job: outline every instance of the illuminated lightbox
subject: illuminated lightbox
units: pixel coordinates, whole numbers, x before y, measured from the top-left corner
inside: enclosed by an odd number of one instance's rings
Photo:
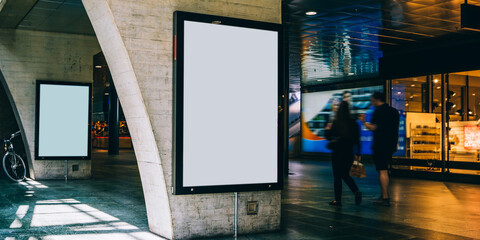
[[[281,25],[182,12],[175,12],[174,53],[174,84],[175,88],[174,115],[174,194],[218,192],[227,192],[280,189],[282,185],[282,165],[284,153],[284,117],[279,112],[284,91],[281,33]]]
[[[36,102],[36,125],[35,158],[39,160],[57,160],[80,159],[90,159],[91,153],[91,131],[90,127],[91,113],[91,84],[85,83],[54,82],[50,81],[37,81]]]
[[[479,150],[480,148],[480,126],[476,126],[475,125],[471,126],[464,126],[464,148],[468,150]]]

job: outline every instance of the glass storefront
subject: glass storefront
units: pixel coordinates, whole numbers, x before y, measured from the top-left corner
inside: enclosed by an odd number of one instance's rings
[[[405,149],[396,154],[395,159],[392,166],[393,170],[406,171],[419,171],[441,173],[445,176],[451,174],[457,174],[480,175],[480,71],[472,71],[468,72],[460,72],[389,80],[388,84],[390,91],[390,104],[400,111],[402,117],[400,129],[399,149]]]

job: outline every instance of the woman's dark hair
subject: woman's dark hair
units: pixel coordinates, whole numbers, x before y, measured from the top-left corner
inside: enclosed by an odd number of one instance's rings
[[[349,103],[346,101],[342,101],[339,105],[339,106],[336,113],[335,119],[341,121],[350,120],[351,118],[350,114],[350,110]]]
[[[375,92],[372,94],[372,98],[378,100],[380,100],[382,102],[386,102],[386,98],[385,94],[384,94],[380,92]]]
[[[342,137],[348,137],[348,136],[351,131],[350,126],[351,126],[350,122],[352,121],[352,116],[351,118],[349,103],[346,101],[342,101],[339,105],[335,117],[335,123],[339,132]]]

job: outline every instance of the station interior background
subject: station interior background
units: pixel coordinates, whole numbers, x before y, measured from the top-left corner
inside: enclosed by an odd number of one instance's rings
[[[375,90],[380,90],[386,93],[392,106],[401,111],[404,117],[403,149],[395,158],[392,170],[397,176],[446,180],[446,186],[441,182],[426,182],[401,178],[393,185],[393,189],[408,189],[414,196],[396,195],[396,199],[405,199],[426,208],[409,218],[399,212],[403,210],[415,211],[414,207],[399,204],[385,234],[397,239],[414,236],[428,237],[432,234],[447,238],[470,239],[480,237],[475,221],[480,222],[477,208],[472,205],[462,209],[465,200],[478,205],[478,186],[480,174],[480,158],[478,150],[469,150],[462,146],[466,141],[461,128],[465,125],[475,125],[480,118],[480,35],[478,31],[465,30],[460,27],[460,4],[465,1],[451,0],[416,0],[412,1],[374,0],[283,0],[282,5],[282,20],[286,32],[287,70],[289,89],[288,149],[291,161],[286,176],[286,184],[292,184],[285,190],[283,203],[287,208],[283,225],[300,232],[296,237],[321,234],[333,237],[331,225],[315,232],[308,223],[313,217],[308,211],[329,216],[323,221],[333,221],[340,216],[333,210],[315,205],[331,199],[329,190],[320,190],[330,188],[329,155],[321,145],[324,117],[332,113],[327,106],[332,98],[339,98],[346,89],[353,92],[356,111],[363,113],[369,111],[366,96]],[[92,143],[91,180],[70,180],[65,190],[74,191],[80,181],[92,181],[92,187],[81,188],[80,198],[85,197],[87,203],[116,218],[108,231],[121,231],[149,236],[140,177],[126,120],[115,92],[108,66],[102,52],[96,52],[89,60],[93,75],[84,81],[93,83]],[[0,28],[77,35],[94,37],[95,33],[80,0],[26,0],[8,6],[0,12]],[[19,129],[18,115],[3,81],[0,85],[0,138],[4,138]],[[380,224],[388,217],[385,211],[368,208],[365,213],[348,207],[353,213],[341,215],[341,219],[357,230],[369,224]],[[122,208],[110,209],[104,199],[91,199],[90,191],[103,192],[102,197],[115,196],[133,208],[128,213],[135,217],[130,218],[120,212]],[[368,165],[369,177],[360,181],[360,185],[366,188],[367,196],[373,198],[376,193],[374,169]],[[444,138],[449,147],[444,150],[449,163],[445,166],[442,158],[440,128],[443,122],[452,129]],[[116,131],[119,141],[116,147],[109,147],[111,119],[119,125]],[[456,217],[468,216],[463,220],[439,220],[443,212],[432,207],[449,212],[461,209]],[[27,159],[21,138],[13,142],[21,156]],[[46,181],[45,185],[63,187],[60,181]],[[411,230],[415,235],[402,235],[401,228]],[[112,219],[106,216],[96,223],[111,223]],[[308,188],[318,189],[322,196],[314,196]],[[431,198],[418,197],[418,191],[425,191]],[[441,117],[442,104],[445,108],[448,120]],[[444,230],[436,221],[449,225]],[[468,222],[468,232],[460,229]],[[422,227],[422,220],[433,225]],[[458,186],[456,182],[466,182],[471,184]],[[64,227],[54,227],[56,231],[65,231]],[[480,0],[468,3],[480,6]],[[88,234],[95,234],[94,224]],[[364,221],[360,225],[353,223],[360,219]],[[314,15],[306,15],[310,11],[316,11]],[[442,101],[442,90],[447,100]],[[431,214],[427,218],[421,214]],[[405,221],[411,224],[400,225]],[[367,153],[366,162],[370,163]],[[460,195],[463,199],[454,199]],[[421,119],[417,124],[414,119]]]

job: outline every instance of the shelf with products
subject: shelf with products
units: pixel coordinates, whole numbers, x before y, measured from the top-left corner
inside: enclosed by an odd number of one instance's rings
[[[410,157],[414,159],[438,159],[440,156],[440,129],[436,127],[430,126],[417,126],[410,129]]]

